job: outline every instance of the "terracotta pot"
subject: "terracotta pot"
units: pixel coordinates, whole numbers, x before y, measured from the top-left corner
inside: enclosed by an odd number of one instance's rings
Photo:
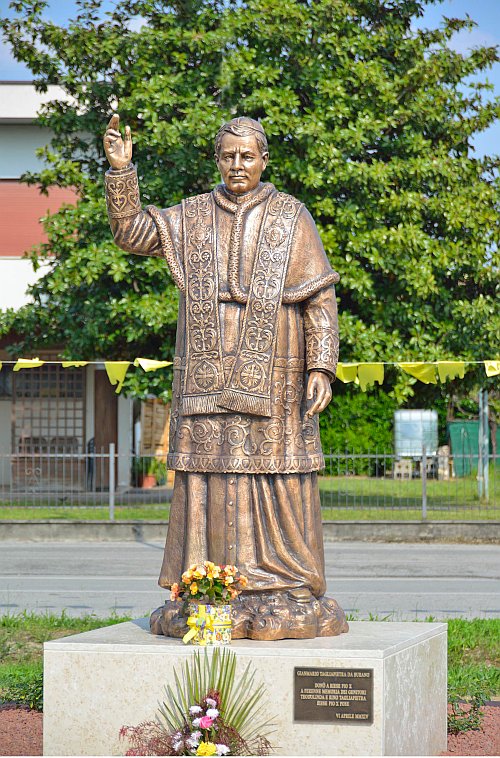
[[[210,645],[226,645],[231,643],[231,604],[222,605],[202,604],[191,601],[188,604],[188,611],[189,617],[195,617],[202,622],[195,637],[190,640],[190,644],[201,646]]]
[[[156,486],[156,479],[155,475],[151,474],[145,474],[140,477],[140,487],[145,489],[149,489]]]

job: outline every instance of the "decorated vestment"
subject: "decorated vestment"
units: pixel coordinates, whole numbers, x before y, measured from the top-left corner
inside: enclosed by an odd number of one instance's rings
[[[306,418],[307,373],[318,369],[334,379],[338,355],[337,315],[334,286],[339,276],[331,269],[312,218],[301,202],[265,183],[243,196],[233,196],[223,186],[162,211],[152,206],[142,211],[135,169],[107,172],[106,183],[110,223],[117,245],[130,252],[165,257],[173,279],[181,291],[175,356],[168,465],[177,472],[160,585],[169,587],[189,564],[205,560],[236,564],[249,580],[248,591],[307,587],[318,597],[325,591],[320,503],[316,472],[323,466],[317,416]]]

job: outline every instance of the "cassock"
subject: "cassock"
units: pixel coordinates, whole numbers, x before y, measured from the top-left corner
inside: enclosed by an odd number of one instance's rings
[[[223,185],[168,209],[141,208],[136,171],[133,166],[106,172],[107,209],[115,242],[127,252],[164,258],[181,293],[175,353],[168,464],[176,473],[160,586],[169,587],[190,564],[206,561],[235,564],[248,579],[247,592],[283,591],[306,587],[317,598],[325,593],[323,540],[317,472],[324,466],[319,434],[318,416],[307,417],[306,389],[309,372],[322,371],[334,380],[338,355],[338,327],[334,285],[339,276],[331,269],[313,220],[303,204],[266,182],[244,196],[231,195]]]

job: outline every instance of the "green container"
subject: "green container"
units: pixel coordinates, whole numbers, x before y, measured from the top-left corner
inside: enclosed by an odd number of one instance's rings
[[[453,461],[455,476],[462,477],[470,475],[478,469],[479,449],[479,421],[456,420],[448,423],[448,433]]]

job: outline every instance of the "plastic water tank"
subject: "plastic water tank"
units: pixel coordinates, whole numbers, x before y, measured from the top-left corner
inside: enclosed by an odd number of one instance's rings
[[[394,412],[394,443],[396,456],[407,457],[421,457],[424,444],[428,455],[436,455],[438,446],[438,415],[436,411],[430,410],[399,410]]]

